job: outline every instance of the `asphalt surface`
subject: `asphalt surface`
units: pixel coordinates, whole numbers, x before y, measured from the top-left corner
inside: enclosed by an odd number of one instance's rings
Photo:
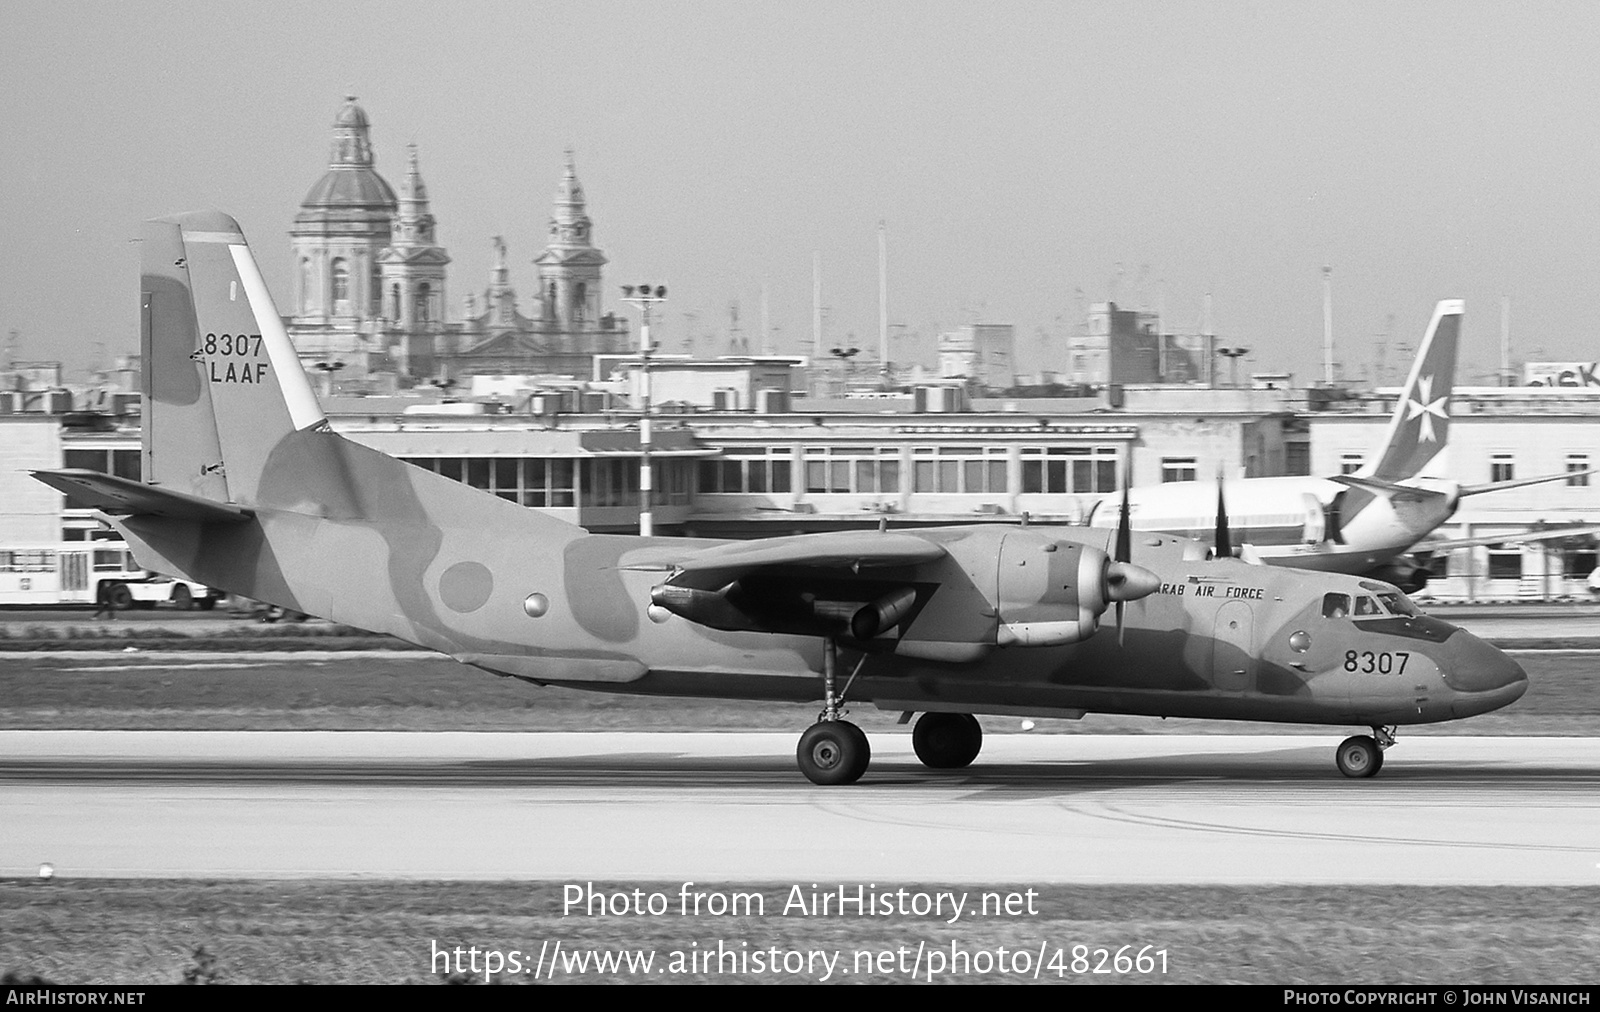
[[[500,879],[904,880],[1225,884],[1600,884],[1600,738],[1402,737],[1376,780],[1347,781],[1333,767],[1332,749],[1343,735],[992,736],[977,764],[960,773],[932,773],[915,761],[907,735],[876,734],[873,765],[861,783],[847,788],[814,788],[795,769],[795,734],[0,731],[0,876],[26,876],[48,861],[64,877],[160,877]],[[1585,605],[1432,608],[1433,613],[1486,637],[1600,637],[1600,607]],[[97,622],[81,611],[51,613],[0,611],[4,628],[161,627],[204,636],[260,623],[224,613],[131,612]]]
[[[221,732],[0,732],[0,876],[30,875],[45,861],[68,877],[576,879],[1028,881],[1042,883],[1600,885],[1600,738],[1403,738],[1375,780],[1349,781],[1335,771],[1331,754],[1338,739],[1264,736],[1008,736],[992,739],[974,767],[955,774],[926,771],[911,754],[908,735],[876,735],[873,764],[859,785],[815,788],[795,769],[793,734]]]

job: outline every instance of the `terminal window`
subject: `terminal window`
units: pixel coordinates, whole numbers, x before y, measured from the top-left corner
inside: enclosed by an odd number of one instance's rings
[[[1002,447],[972,447],[947,446],[943,447],[918,447],[913,449],[914,488],[918,493],[1005,493],[1007,489],[1006,449]]]
[[[577,483],[575,461],[567,458],[534,458],[440,457],[436,458],[402,458],[408,463],[484,490],[529,507],[571,507],[575,505]]]
[[[788,493],[791,489],[791,451],[787,448],[730,446],[723,449],[723,458],[699,461],[700,492],[717,493]]]
[[[1488,575],[1490,579],[1520,579],[1522,575],[1522,552],[1517,546],[1491,545],[1488,552]]]
[[[1161,479],[1163,483],[1194,481],[1197,475],[1197,459],[1193,457],[1171,457],[1162,459],[1162,474]]]
[[[1512,453],[1494,453],[1491,459],[1491,473],[1490,478],[1491,482],[1498,482],[1514,480],[1514,463]]]
[[[892,447],[810,446],[804,448],[805,460],[806,490],[811,493],[898,494],[900,483],[899,449]],[[787,491],[787,461],[782,464],[784,488],[772,491]]]
[[[1566,480],[1567,487],[1588,487],[1590,483],[1590,466],[1588,454],[1567,454],[1565,471],[1569,476]]]
[[[1117,489],[1118,456],[1115,446],[1044,447],[1022,449],[1022,491],[1026,493],[1072,493],[1111,492]]]

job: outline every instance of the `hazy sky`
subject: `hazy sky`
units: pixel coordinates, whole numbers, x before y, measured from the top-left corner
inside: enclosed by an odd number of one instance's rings
[[[0,36],[0,259],[0,332],[19,330],[23,359],[63,358],[74,369],[137,347],[137,222],[209,206],[238,217],[282,306],[291,268],[287,231],[305,193],[325,170],[334,113],[352,91],[370,115],[379,171],[398,187],[407,143],[417,143],[442,241],[454,259],[447,291],[453,320],[465,293],[485,286],[494,234],[507,237],[518,291],[527,300],[565,150],[572,147],[608,269],[607,309],[625,281],[668,284],[667,350],[697,315],[699,332],[725,331],[731,301],[753,333],[765,280],[781,352],[810,347],[812,252],[821,253],[830,342],[877,347],[877,221],[889,227],[891,320],[924,337],[964,322],[1013,322],[1025,370],[1043,365],[1037,333],[1069,334],[1089,301],[1164,308],[1178,330],[1195,330],[1209,290],[1220,337],[1252,349],[1252,367],[1321,377],[1322,265],[1333,267],[1337,356],[1352,373],[1371,368],[1376,334],[1414,346],[1437,299],[1467,299],[1465,357],[1484,370],[1498,364],[1501,295],[1509,296],[1517,357],[1596,359],[1600,349],[1589,333],[1600,272],[1600,4],[1585,2],[1161,3],[473,2],[13,3]]]

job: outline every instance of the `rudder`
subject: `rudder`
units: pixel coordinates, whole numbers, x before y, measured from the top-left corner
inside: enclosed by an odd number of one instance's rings
[[[197,212],[146,222],[143,249],[142,351],[145,363],[144,472],[148,482],[219,501],[251,505],[260,504],[261,478],[269,453],[293,433],[327,425],[237,221],[219,212]]]

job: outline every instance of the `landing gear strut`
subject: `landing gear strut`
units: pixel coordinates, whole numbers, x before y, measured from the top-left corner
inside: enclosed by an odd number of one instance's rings
[[[971,764],[981,750],[982,742],[982,730],[976,718],[969,714],[957,713],[927,712],[918,719],[913,732],[913,744],[916,755],[923,764],[932,769],[961,769]]]
[[[864,733],[854,724],[842,719],[846,711],[843,707],[845,694],[865,660],[864,655],[843,690],[836,693],[837,644],[831,636],[825,640],[823,680],[824,684],[824,705],[817,722],[802,735],[797,750],[798,765],[806,777],[818,785],[838,785],[854,783],[863,775],[870,762],[870,745]]]
[[[1353,736],[1342,742],[1336,751],[1335,759],[1340,772],[1351,778],[1369,778],[1375,776],[1382,768],[1385,750],[1395,743],[1393,728],[1385,727],[1374,727],[1372,736]]]

